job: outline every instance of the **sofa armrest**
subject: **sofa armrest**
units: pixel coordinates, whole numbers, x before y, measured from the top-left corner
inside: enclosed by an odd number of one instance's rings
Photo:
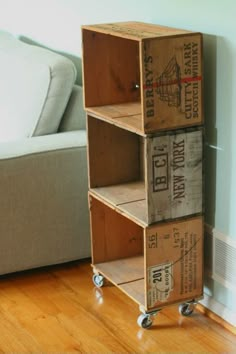
[[[87,193],[88,188],[87,173],[86,131],[70,132],[30,138],[21,141],[0,144],[0,193],[1,197],[0,210],[0,274],[8,273],[36,267],[65,262],[91,256],[90,255],[89,219]]]
[[[15,158],[17,157],[50,151],[64,149],[68,149],[78,147],[85,147],[87,138],[86,137],[86,130],[79,130],[77,131],[65,132],[47,135],[29,138],[15,141],[5,142],[0,143],[0,160],[5,159]]]

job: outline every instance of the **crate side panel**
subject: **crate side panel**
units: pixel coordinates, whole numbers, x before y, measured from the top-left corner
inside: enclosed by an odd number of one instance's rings
[[[126,218],[98,200],[90,195],[90,216],[91,224],[92,246],[93,264],[110,261],[122,258],[131,257],[143,254],[143,228]]]
[[[138,42],[109,35],[83,29],[82,31],[83,39],[83,66],[84,94],[85,108],[92,106],[99,106],[139,100],[140,96],[140,89],[135,88],[140,81],[139,56],[139,49]]]
[[[197,129],[193,131],[177,132],[169,133],[163,136],[158,136],[148,139],[149,152],[147,161],[148,181],[148,224],[153,223],[158,221],[177,218],[202,213],[202,145],[202,129]]]
[[[145,38],[149,38],[162,36],[173,35],[177,35],[185,33],[189,33],[190,31],[179,29],[153,24],[141,22],[136,22],[132,21],[130,22],[120,22],[114,23],[98,24],[86,26],[82,26],[82,28],[88,29],[108,34],[125,38],[129,38],[135,40],[139,40]]]
[[[203,219],[200,217],[181,221],[154,225],[146,229],[146,240],[145,244],[146,254],[146,301],[148,309],[161,307],[170,304],[180,302],[187,299],[192,299],[201,297],[203,292]]]
[[[87,118],[88,142],[89,168],[89,173],[90,187],[92,188],[105,186],[114,184],[118,184],[138,180],[140,175],[139,156],[139,137],[135,134],[98,119],[88,115]]]
[[[145,132],[151,132],[157,130],[164,130],[199,125],[203,124],[202,96],[202,34],[190,34],[181,36],[152,39],[143,41],[142,63],[143,73],[142,71],[143,83],[143,108]]]

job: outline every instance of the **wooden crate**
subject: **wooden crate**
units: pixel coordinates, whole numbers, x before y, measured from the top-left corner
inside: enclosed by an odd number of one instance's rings
[[[113,206],[100,200],[89,193],[92,243],[92,265],[95,271],[100,273],[118,287],[147,311],[160,308],[172,304],[200,298],[203,293],[203,266],[202,262],[203,250],[203,221],[202,217],[189,218],[185,220],[160,223],[146,227],[139,226],[135,220],[128,219],[124,214],[120,214]]]
[[[90,191],[95,195],[111,204],[139,224],[145,226],[159,221],[172,219],[202,213],[202,140],[203,132],[201,127],[182,130],[169,131],[152,135],[138,134],[96,117],[88,113],[87,119],[89,173],[89,183]]]
[[[135,22],[124,22],[126,23],[104,24],[82,26],[83,56],[83,76],[85,109],[99,116],[104,117],[136,131],[150,133],[154,131],[178,129],[179,128],[199,125],[203,124],[202,93],[202,35],[198,33],[161,26]]]

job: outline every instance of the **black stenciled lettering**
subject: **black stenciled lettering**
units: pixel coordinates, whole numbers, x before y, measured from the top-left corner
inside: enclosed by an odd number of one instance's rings
[[[199,118],[199,83],[197,82],[199,79],[199,46],[197,42],[184,43],[184,72],[188,79],[185,83],[185,119]]]
[[[175,171],[180,168],[183,168],[185,164],[185,142],[183,138],[182,140],[178,142],[174,141],[173,143],[173,147],[172,152],[173,150],[173,155],[172,162],[174,171]]]
[[[154,100],[152,99],[148,99],[146,102],[146,106],[147,108],[154,107]]]
[[[196,83],[193,83],[193,116],[194,118],[198,118],[199,116],[199,87],[198,82],[194,82]]]
[[[158,240],[157,233],[153,234],[148,236],[148,248],[157,248],[158,244]]]
[[[157,158],[155,161],[155,166],[156,168],[161,167],[167,166],[166,165],[167,162],[166,159],[161,156],[159,157],[161,158]]]
[[[164,186],[162,185],[166,186],[167,182],[167,178],[166,176],[162,176],[160,177],[156,177],[155,180],[155,184],[158,188],[159,185]]]
[[[173,142],[173,149],[172,147],[173,154],[172,158],[173,164],[173,168],[174,172],[184,168],[185,166],[185,140],[183,139],[179,141],[178,142],[174,141]],[[177,174],[175,173],[173,177],[173,198],[174,200],[178,199],[179,200],[185,198],[185,180],[184,175],[181,174],[185,171],[181,170],[180,171],[182,172],[177,172]],[[181,173],[180,175],[178,174]]]
[[[187,119],[191,119],[192,117],[192,92],[191,83],[186,82],[185,85],[185,118]]]
[[[146,98],[154,97],[154,94],[152,89],[149,90],[148,88],[146,91]]]
[[[152,56],[147,54],[147,48],[145,44],[144,49],[144,67],[145,81],[145,85],[144,96],[145,100],[146,116],[149,118],[153,118],[155,114],[154,107],[154,99],[150,99],[154,97],[153,80],[153,75],[152,66],[153,60]]]
[[[168,153],[161,153],[152,156],[152,162],[153,182],[153,192],[158,192],[169,189],[168,188]]]
[[[145,56],[144,59],[145,64],[152,63],[153,61],[153,60],[152,56]]]
[[[179,199],[183,199],[185,196],[185,185],[184,176],[178,176],[174,175],[173,180],[173,190],[174,200]]]

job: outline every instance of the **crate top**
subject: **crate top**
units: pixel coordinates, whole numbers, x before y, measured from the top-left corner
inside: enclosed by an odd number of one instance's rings
[[[173,28],[165,26],[146,23],[140,22],[118,22],[116,23],[99,24],[89,25],[83,25],[82,29],[98,32],[111,35],[139,41],[146,39],[159,37],[185,35],[197,33],[191,31],[180,29]]]

